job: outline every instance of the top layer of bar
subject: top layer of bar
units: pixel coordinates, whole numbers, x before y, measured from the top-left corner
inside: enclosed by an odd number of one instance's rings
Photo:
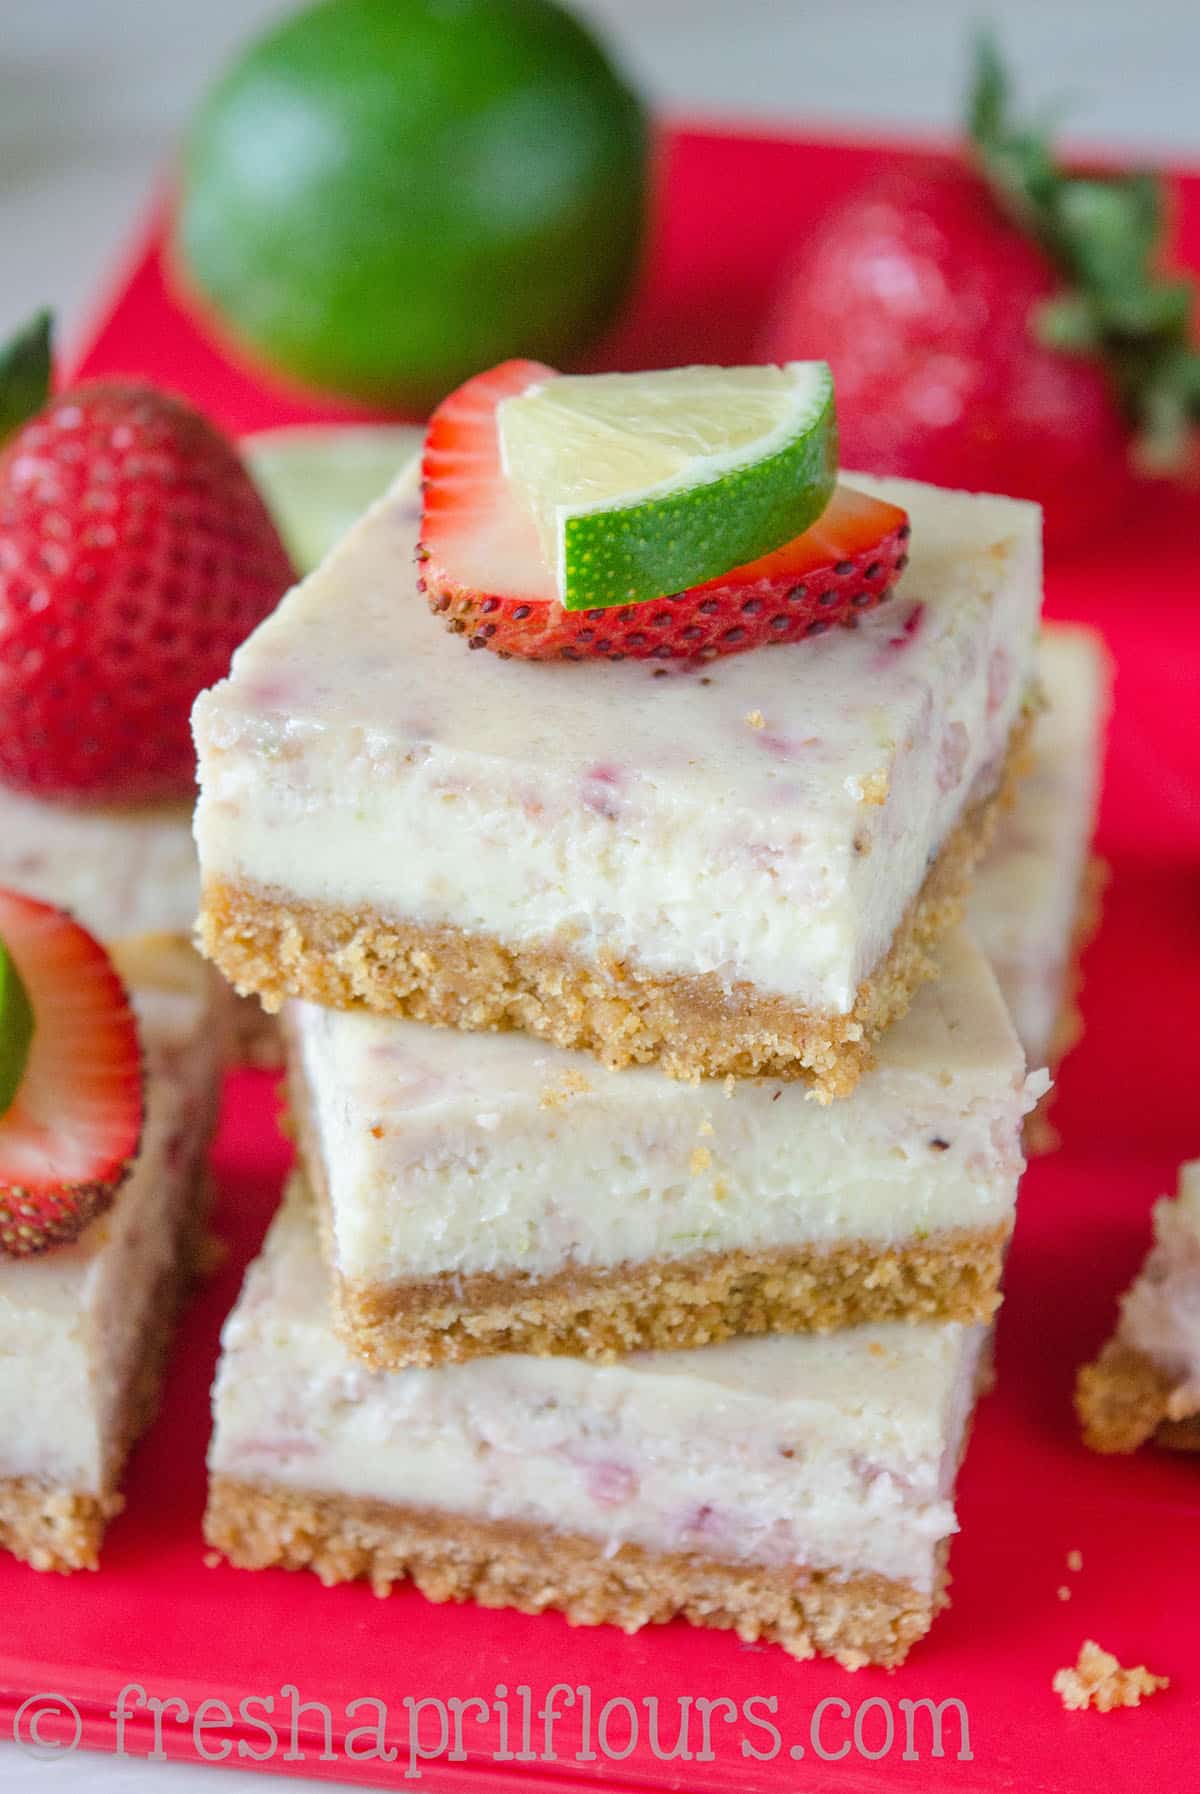
[[[813,1013],[844,1016],[887,953],[936,856],[976,798],[992,790],[1031,675],[1040,592],[1039,513],[1030,505],[891,481],[858,481],[908,507],[913,527],[911,563],[894,598],[851,630],[705,664],[530,665],[474,653],[434,623],[414,589],[415,479],[407,475],[238,653],[229,679],[200,698],[195,715],[202,791],[196,827],[206,885],[313,911],[496,942],[513,955],[555,950],[598,970],[617,963],[645,978],[716,980],[716,988],[779,995]],[[313,980],[288,983],[279,951],[222,955],[220,934],[240,925],[210,918],[209,948],[246,987],[314,995]],[[339,1000],[353,971],[343,961],[323,1000]],[[387,1008],[388,998],[365,986],[352,994]],[[466,998],[459,1025],[474,1025]]]

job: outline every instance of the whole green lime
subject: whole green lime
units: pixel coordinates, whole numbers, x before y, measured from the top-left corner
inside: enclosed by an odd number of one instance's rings
[[[641,104],[591,35],[552,0],[323,0],[262,37],[220,80],[197,117],[187,143],[173,249],[185,279],[234,340],[266,364],[309,384],[371,402],[424,409],[465,377],[511,354],[564,362],[581,351],[613,315],[634,276],[646,203],[647,125]]]

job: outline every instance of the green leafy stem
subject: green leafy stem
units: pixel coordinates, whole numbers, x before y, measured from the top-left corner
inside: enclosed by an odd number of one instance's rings
[[[1041,306],[1031,323],[1040,341],[1063,352],[1101,357],[1134,432],[1135,458],[1146,472],[1177,472],[1189,454],[1200,413],[1200,353],[1191,342],[1195,282],[1162,270],[1165,209],[1162,181],[1154,173],[1105,174],[1069,171],[1055,159],[1047,122],[1018,122],[1011,110],[1011,84],[993,39],[983,34],[977,44],[967,123],[976,163],[996,198],[1010,217],[1043,248],[1063,279],[1064,290]]]

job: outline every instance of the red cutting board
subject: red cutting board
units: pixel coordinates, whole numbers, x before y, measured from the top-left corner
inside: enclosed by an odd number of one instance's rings
[[[1200,1460],[1147,1450],[1129,1461],[1094,1458],[1079,1445],[1068,1399],[1076,1366],[1095,1351],[1147,1243],[1149,1203],[1200,1148],[1200,613],[1194,568],[1200,537],[1196,499],[1157,499],[1132,530],[1048,577],[1050,612],[1090,619],[1107,635],[1119,669],[1100,840],[1114,870],[1100,933],[1087,955],[1086,1035],[1065,1069],[1055,1114],[1063,1146],[1027,1177],[999,1339],[999,1389],[983,1403],[962,1481],[952,1607],[900,1673],[846,1672],[678,1623],[627,1638],[611,1628],[571,1630],[561,1619],[432,1605],[408,1589],[381,1604],[361,1585],[324,1590],[313,1577],[206,1567],[201,1532],[208,1393],[220,1325],[270,1215],[285,1165],[269,1079],[249,1073],[231,1079],[217,1156],[220,1228],[233,1247],[228,1264],[186,1316],[161,1418],[130,1467],[127,1513],[111,1528],[102,1574],[58,1580],[0,1561],[0,1737],[31,1693],[66,1696],[65,1733],[109,1749],[118,1742],[109,1710],[126,1682],[176,1702],[162,1728],[168,1755],[197,1756],[194,1711],[202,1700],[274,1696],[282,1734],[269,1767],[373,1785],[408,1787],[406,1699],[480,1696],[511,1711],[507,1761],[495,1709],[486,1729],[468,1711],[461,1758],[418,1765],[432,1789],[855,1791],[944,1789],[1187,1794],[1200,1790]],[[606,355],[615,364],[744,359],[778,262],[819,208],[899,149],[678,131],[665,138],[655,256],[636,314]],[[163,282],[157,226],[141,245],[80,366],[83,373],[138,372],[185,391],[233,430],[333,414],[271,391],[221,358],[173,303]],[[1087,1637],[1173,1678],[1173,1687],[1134,1713],[1066,1715],[1049,1683]],[[553,1684],[591,1688],[594,1711],[622,1696],[638,1704],[640,1740],[627,1755],[628,1709],[610,1709],[609,1756],[582,1761],[579,1704],[555,1726],[556,1761],[521,1761],[520,1686],[538,1707]],[[711,1720],[711,1758],[666,1760],[647,1744],[646,1697],[658,1697],[662,1750],[675,1742],[680,1697],[728,1699]],[[945,1757],[933,1758],[927,1729],[906,1761],[902,1699],[962,1700],[969,1716],[970,1759],[960,1759],[957,1721],[948,1719]],[[387,1702],[393,1765],[345,1755],[346,1732],[375,1722],[376,1709],[345,1709],[364,1697]],[[1181,254],[1200,266],[1200,177],[1177,181]],[[212,1707],[198,1743],[212,1754],[240,1738],[261,1754],[270,1748],[262,1727],[230,1730]],[[290,1761],[288,1684],[331,1711],[333,1749],[322,1762],[324,1716],[303,1715]],[[126,1727],[126,1749],[144,1755],[154,1742],[142,1708]],[[847,1753],[827,1763],[814,1751],[810,1721],[823,1700],[822,1746]],[[436,1710],[418,1712],[423,1743],[438,1744]]]

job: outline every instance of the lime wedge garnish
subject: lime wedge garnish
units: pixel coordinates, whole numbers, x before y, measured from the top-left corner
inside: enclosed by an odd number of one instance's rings
[[[299,574],[308,573],[319,563],[374,500],[384,493],[401,467],[419,447],[423,432],[417,427],[383,425],[313,426],[272,429],[245,437],[241,445],[244,458],[268,506]]]
[[[34,1030],[33,1011],[24,982],[14,961],[4,943],[0,940],[0,1117],[7,1111],[15,1098],[23,1078]]]
[[[635,603],[684,590],[771,552],[804,531],[823,511],[833,491],[837,458],[832,376],[825,362],[801,362],[778,367],[689,367],[660,372],[559,377],[503,402],[497,412],[503,466],[515,495],[531,512],[562,603],[568,611]]]

